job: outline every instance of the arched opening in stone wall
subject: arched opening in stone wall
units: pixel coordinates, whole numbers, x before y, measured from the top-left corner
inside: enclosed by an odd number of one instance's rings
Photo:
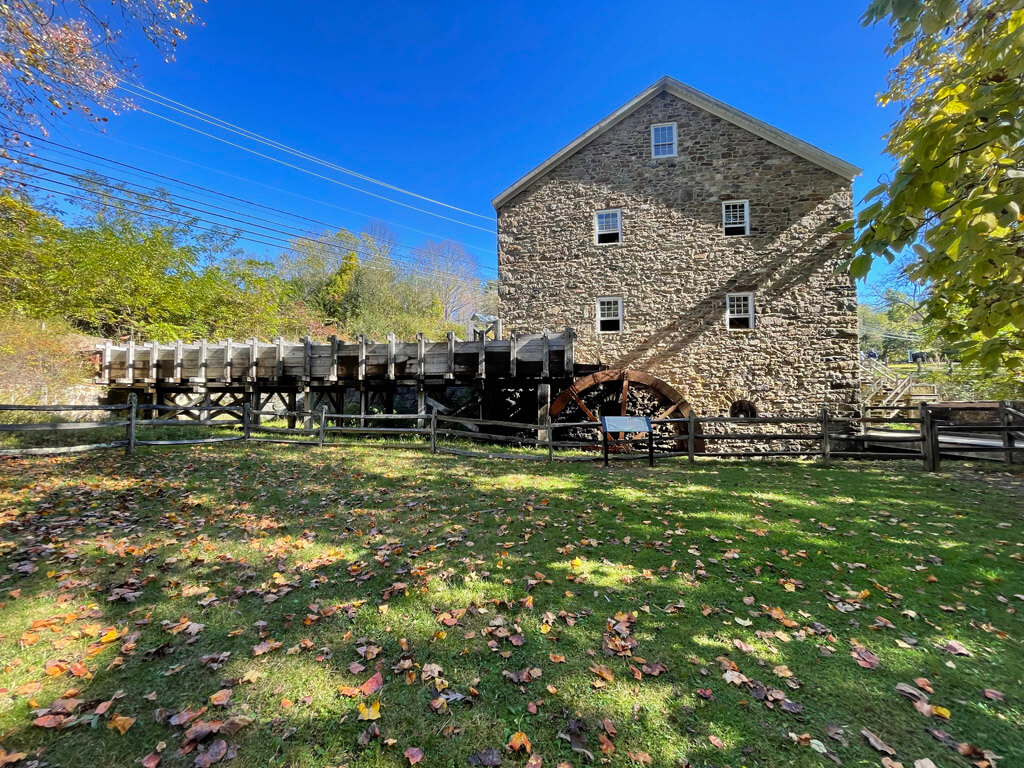
[[[758,410],[754,403],[748,400],[742,399],[737,399],[731,404],[729,413],[731,418],[754,418],[758,416]]]

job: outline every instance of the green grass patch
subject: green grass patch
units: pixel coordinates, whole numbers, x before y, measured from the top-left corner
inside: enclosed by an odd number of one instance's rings
[[[950,744],[965,743],[1000,756],[1003,768],[1024,763],[1022,509],[1019,474],[979,467],[939,476],[922,473],[917,462],[825,467],[803,462],[661,462],[658,467],[472,460],[413,448],[350,443],[326,448],[229,444],[24,460],[0,462],[0,745],[53,766],[135,765],[152,752],[162,768],[220,762],[235,766],[401,766],[408,748],[423,750],[423,766],[468,766],[496,748],[507,766],[526,766],[528,755],[504,748],[520,732],[549,768],[561,765],[752,766],[879,766],[882,755],[860,733],[867,728],[907,767],[927,757],[938,766],[970,765]],[[928,695],[918,706],[895,690],[902,682]],[[174,725],[173,716],[206,706],[190,723]],[[210,704],[212,694],[230,689],[226,705]],[[358,718],[377,701],[379,720]]]

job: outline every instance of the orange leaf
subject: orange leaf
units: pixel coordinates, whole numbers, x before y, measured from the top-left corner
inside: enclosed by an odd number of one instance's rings
[[[523,749],[529,754],[532,750],[532,745],[526,734],[522,732],[515,732],[506,746],[507,749],[517,752]]]

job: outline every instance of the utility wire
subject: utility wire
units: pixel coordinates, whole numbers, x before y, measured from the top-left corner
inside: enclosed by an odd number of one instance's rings
[[[333,178],[271,156],[228,140],[152,111],[140,106],[136,105],[136,109],[165,121],[249,153],[337,185],[429,215],[481,231],[493,233],[493,229],[480,226],[414,206],[343,182]]]
[[[131,165],[80,150],[75,150],[80,154],[87,157],[150,174],[159,178],[203,190],[210,194],[248,205],[282,214],[325,226],[330,228],[345,229],[342,225],[311,218],[277,208],[223,193],[219,191],[161,174],[141,169]],[[11,151],[37,160],[87,173],[91,172],[99,173],[93,169],[84,168],[66,163],[62,163],[51,158],[43,158],[31,152],[17,149]],[[222,210],[250,218],[258,218],[252,214],[224,207],[205,201],[198,200],[168,191],[168,194],[179,199]],[[409,251],[422,254],[427,253],[426,249],[408,245],[393,240],[393,244]],[[104,173],[100,175],[131,185],[142,187],[139,183],[115,176],[109,173]],[[498,272],[495,267],[479,263],[473,258],[473,266],[480,271]],[[295,229],[300,237],[303,232],[291,225],[278,221],[268,221],[271,223]],[[14,158],[14,162],[41,167],[28,161]],[[50,172],[70,176],[74,175],[46,168]],[[60,146],[65,145],[43,139],[39,139]],[[221,215],[208,211],[203,211],[211,215]]]
[[[119,139],[107,133],[102,132],[101,136],[134,149],[153,154],[230,178],[323,206],[332,208],[349,214],[383,222],[399,228],[441,240],[449,240],[457,243],[468,249],[491,255],[496,254],[493,249],[453,239],[444,235],[411,227],[407,225],[341,206],[331,202],[310,197],[299,193],[195,162]],[[340,225],[330,224],[281,209],[234,196],[223,192],[165,175],[44,138],[24,133],[22,134],[51,145],[50,151],[62,156],[78,159],[73,153],[81,154],[100,161],[129,169],[129,175],[147,175],[246,204],[338,229],[349,229]],[[480,264],[480,268],[496,272],[495,268]]]
[[[333,245],[322,240],[306,236],[305,232],[291,225],[274,220],[258,219],[255,215],[167,191],[167,196],[172,198],[177,207],[220,218],[236,223],[287,236],[294,239],[307,241],[325,247]],[[56,174],[76,181],[80,178],[86,178],[90,183],[117,191],[128,191],[141,197],[166,203],[165,197],[149,193],[155,191],[133,182],[113,176],[102,176],[105,178],[117,181],[128,187],[137,187],[145,191],[127,190],[86,176],[91,170],[53,160],[49,158],[42,158],[45,162],[82,172],[77,174],[55,169],[43,164],[21,159],[16,160],[19,164],[33,167],[49,173]],[[425,254],[427,251],[398,243],[391,244],[405,248],[411,253]],[[427,269],[438,271],[434,268],[426,267],[404,259],[402,262],[422,270]],[[241,219],[208,209],[214,208],[241,216],[248,220]],[[203,208],[179,203],[180,199],[207,207]],[[476,264],[474,260],[474,267],[482,270],[482,265]],[[451,277],[453,273],[445,272],[442,273]],[[284,231],[275,227],[285,227]],[[46,177],[33,176],[38,179]]]
[[[118,88],[136,97],[140,97],[166,108],[244,137],[351,176],[424,201],[489,221],[496,221],[495,217],[481,214],[428,197],[349,169],[279,142],[177,101],[137,84],[118,78],[119,83]]]
[[[286,250],[293,250],[294,246],[289,241],[271,234],[234,227],[232,233],[225,232],[223,223],[196,216],[188,216],[188,226],[210,233],[223,235],[241,233],[267,239],[256,239],[238,234],[235,239]],[[115,204],[92,197],[71,194],[21,181],[19,185],[41,190],[79,201],[116,208]],[[459,278],[463,277],[450,272],[406,265],[409,274],[422,277],[441,277],[447,279]],[[106,196],[121,203],[172,214],[175,212],[113,195]],[[82,187],[55,180],[48,177],[31,174],[22,174],[32,178],[87,193]],[[150,213],[146,213],[147,217],[180,225],[187,223],[176,219]],[[319,245],[347,256],[350,251],[332,244],[313,241]],[[363,256],[372,256],[365,242],[360,242],[357,254],[361,251]],[[193,221],[199,221],[219,227],[219,229],[199,226]],[[388,271],[387,270],[361,261],[360,266]],[[395,262],[390,257],[386,257],[390,261]],[[278,242],[266,242],[272,240]]]

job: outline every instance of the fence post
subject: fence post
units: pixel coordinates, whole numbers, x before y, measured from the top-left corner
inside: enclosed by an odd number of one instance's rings
[[[251,403],[249,400],[245,400],[243,404],[243,437],[244,441],[248,441],[250,439],[251,419]]]
[[[321,415],[319,427],[318,440],[319,447],[323,447],[325,440],[325,435],[327,416],[327,405],[321,405]]]
[[[655,467],[654,438],[654,427],[652,424],[650,429],[647,434],[648,438],[648,451],[649,467]]]
[[[697,426],[697,421],[692,406],[688,413],[688,424],[687,445],[688,461],[692,464],[695,460],[695,433]]]
[[[548,418],[548,428],[546,432],[547,436],[547,446],[548,460],[549,462],[553,461],[553,434],[554,430],[550,423],[550,418]]]
[[[431,410],[430,431],[430,438],[431,452],[437,454],[437,410]]]
[[[126,438],[127,442],[125,451],[125,455],[130,456],[134,454],[136,443],[136,422],[137,400],[137,394],[133,392],[129,394],[129,402],[128,423],[126,427]]]
[[[924,464],[925,471],[932,472],[937,471],[938,462],[938,458],[936,454],[936,442],[933,438],[934,424],[931,411],[927,403],[923,402],[919,404],[919,416],[921,420],[922,455]]]
[[[602,427],[602,435],[603,459],[604,467],[609,467],[609,436],[607,431]]]
[[[1013,463],[1014,438],[1011,433],[1010,424],[1011,420],[1008,410],[1009,405],[1007,401],[1000,401],[999,406],[999,419],[1000,425],[1003,429],[1002,434],[1002,439],[1004,450],[1004,462],[1008,465]]]
[[[827,409],[823,407],[821,411],[822,439],[822,457],[825,467],[831,466],[831,447],[829,429],[830,429],[829,420]]]

